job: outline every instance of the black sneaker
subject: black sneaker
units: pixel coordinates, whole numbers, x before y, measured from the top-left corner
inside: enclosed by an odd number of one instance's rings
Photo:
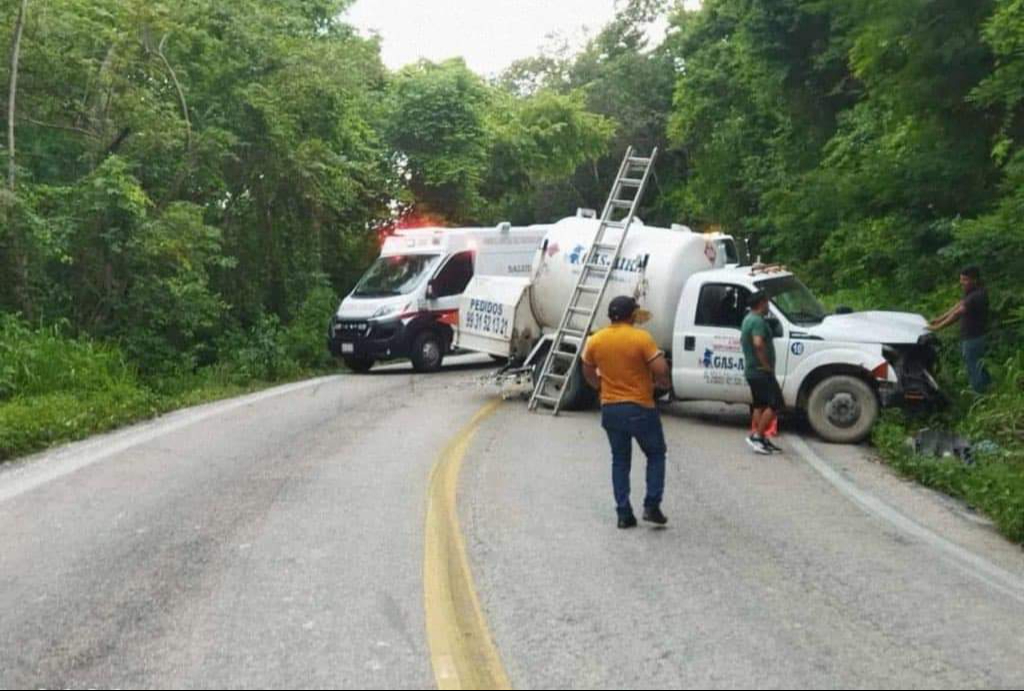
[[[770,451],[774,453],[784,453],[784,450],[780,447],[774,444],[769,438],[765,437],[762,441],[763,445]]]
[[[618,529],[629,529],[637,527],[638,522],[634,514],[630,513],[628,514],[619,514],[618,521]]]
[[[747,445],[756,453],[762,455],[769,455],[773,452],[766,446],[765,440],[752,435],[751,435],[746,438]]]
[[[648,507],[644,509],[643,520],[652,523],[659,525],[667,525],[668,520],[659,507],[655,506],[656,507]]]

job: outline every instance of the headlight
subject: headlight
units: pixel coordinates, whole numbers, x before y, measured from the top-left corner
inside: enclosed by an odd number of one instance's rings
[[[408,305],[401,307],[397,305],[393,305],[389,306],[383,306],[376,310],[370,319],[378,319],[389,316],[393,314],[403,312],[408,309]]]

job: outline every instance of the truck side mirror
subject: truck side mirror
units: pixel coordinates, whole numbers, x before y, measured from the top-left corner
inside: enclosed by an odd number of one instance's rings
[[[772,332],[773,338],[782,338],[785,336],[783,326],[778,318],[770,314],[766,319],[766,323],[767,323]]]
[[[432,300],[436,298],[436,292],[435,287],[433,281],[432,281],[427,284],[425,294],[427,299]]]

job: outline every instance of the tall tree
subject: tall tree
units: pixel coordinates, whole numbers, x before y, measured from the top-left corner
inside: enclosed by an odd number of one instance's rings
[[[396,153],[396,167],[407,179],[418,213],[445,218],[454,223],[470,222],[480,215],[482,200],[479,189],[487,169],[488,148],[486,122],[489,94],[487,86],[481,78],[468,69],[461,58],[438,64],[423,62],[404,69],[395,76],[390,88],[387,129],[389,141]]]
[[[16,180],[16,157],[15,126],[17,87],[20,59],[20,49],[28,6],[28,0],[21,0],[13,32],[10,52],[7,127],[8,173],[8,187],[12,194],[15,190]]]
[[[22,225],[17,217],[17,206],[16,187],[17,181],[16,126],[18,83],[20,64],[21,45],[28,8],[28,0],[21,0],[15,21],[10,49],[7,108],[7,151],[8,155],[7,192],[1,205],[0,218],[6,228],[7,242],[14,275],[14,293],[21,311],[27,316],[31,318],[34,312],[32,303],[28,294],[28,260]],[[4,238],[0,234],[0,242]]]

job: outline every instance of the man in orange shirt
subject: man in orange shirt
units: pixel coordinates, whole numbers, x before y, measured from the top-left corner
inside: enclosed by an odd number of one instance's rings
[[[612,324],[589,338],[582,359],[583,373],[589,384],[600,392],[602,408],[602,425],[608,436],[612,452],[612,477],[620,530],[636,527],[637,521],[630,503],[630,475],[632,455],[632,439],[636,439],[647,458],[647,495],[644,502],[643,520],[665,526],[667,519],[660,509],[664,491],[666,447],[661,421],[654,399],[655,386],[665,390],[671,387],[668,363],[650,334],[634,325],[648,317],[632,297],[620,296],[610,302],[608,314]]]

